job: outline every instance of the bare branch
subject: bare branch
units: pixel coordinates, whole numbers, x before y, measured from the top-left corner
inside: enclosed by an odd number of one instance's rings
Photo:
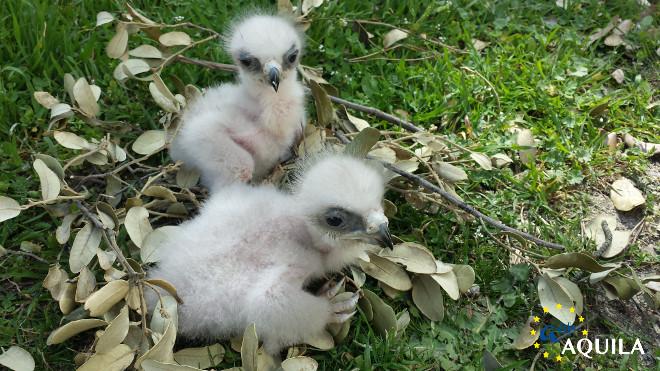
[[[361,105],[333,96],[329,95],[332,102],[338,104],[342,104],[348,108],[373,115],[386,121],[399,126],[411,132],[421,132],[423,130],[408,122],[375,108]],[[179,56],[175,60],[184,63],[198,65],[214,70],[217,70],[229,72],[237,72],[237,67],[232,65],[224,64],[208,61],[192,59],[187,57]],[[311,88],[304,87],[306,94],[311,95]]]
[[[428,181],[420,177],[405,171],[393,165],[381,160],[368,156],[366,157],[378,161],[386,168],[402,176],[407,179],[411,180],[431,191],[439,194],[453,204],[465,212],[481,219],[499,229],[513,233],[540,245],[559,250],[565,250],[565,246],[554,243],[545,241],[532,235],[507,226],[500,222],[495,220],[476,210],[468,204],[462,201],[457,199],[447,192],[434,185]],[[341,133],[335,131],[335,136],[341,141],[346,144],[350,141]]]

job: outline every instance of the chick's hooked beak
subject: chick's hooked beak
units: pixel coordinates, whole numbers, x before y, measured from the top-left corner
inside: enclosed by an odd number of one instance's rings
[[[387,218],[380,212],[372,212],[367,217],[367,224],[366,231],[361,235],[361,239],[366,242],[371,244],[389,248],[393,251],[393,244],[391,235],[388,226]]]
[[[273,87],[276,92],[277,92],[280,83],[281,67],[280,65],[273,61],[269,61],[269,62],[265,64],[264,73],[268,84]]]

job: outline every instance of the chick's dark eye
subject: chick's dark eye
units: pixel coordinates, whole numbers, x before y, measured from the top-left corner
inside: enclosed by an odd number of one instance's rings
[[[240,63],[244,66],[246,67],[250,67],[252,64],[252,60],[248,58],[243,58],[245,59],[240,59]]]
[[[328,217],[326,220],[326,222],[329,226],[336,227],[340,226],[343,222],[343,221],[341,218],[337,217]]]
[[[288,58],[288,62],[292,64],[296,61],[298,53],[296,50],[295,52],[291,53],[290,54]]]

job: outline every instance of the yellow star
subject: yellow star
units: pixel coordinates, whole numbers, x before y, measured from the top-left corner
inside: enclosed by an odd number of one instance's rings
[[[548,313],[549,311],[550,310],[546,307],[544,307],[544,313]]]
[[[546,359],[549,355],[549,353],[548,352],[544,352],[543,355]]]
[[[557,303],[559,304],[556,305],[557,309],[561,309],[561,304]]]
[[[530,331],[531,335],[535,335],[536,331],[533,329]]]
[[[571,307],[570,310],[571,314],[572,313],[575,311],[574,307]]]
[[[562,358],[559,354],[556,358],[557,361],[561,361],[562,359]]]
[[[584,320],[584,319],[581,315],[579,318],[580,323],[581,322],[585,321]]]
[[[540,346],[540,345],[538,342],[534,344],[535,348],[537,348],[537,350]]]
[[[588,331],[587,330],[583,330],[582,333],[582,334],[586,336],[588,333]]]
[[[534,319],[534,322],[539,322],[540,319],[537,315]]]

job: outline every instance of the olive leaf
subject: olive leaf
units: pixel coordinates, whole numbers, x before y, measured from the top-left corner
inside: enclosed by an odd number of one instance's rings
[[[192,41],[189,35],[183,32],[177,31],[167,33],[160,35],[159,42],[165,46],[184,46],[191,45]]]
[[[133,143],[132,148],[136,153],[144,155],[149,154],[159,149],[164,146],[166,142],[166,138],[164,130],[151,130],[145,132],[139,136],[137,140]]]
[[[128,34],[125,23],[119,23],[117,27],[117,32],[110,41],[108,45],[106,51],[109,58],[116,59],[122,56],[125,52],[127,48],[128,42]]]
[[[284,371],[314,371],[318,369],[318,365],[317,361],[311,358],[303,356],[298,356],[296,357],[288,358],[281,363],[281,367],[282,367]]]
[[[60,180],[56,173],[51,170],[42,160],[37,158],[34,162],[33,166],[39,177],[41,186],[42,200],[48,200],[56,198],[60,192]]]
[[[196,348],[190,348],[182,349],[174,353],[174,358],[178,364],[204,369],[208,368],[220,362],[223,358],[225,351],[224,347],[217,343],[212,345]]]
[[[364,296],[369,302],[373,310],[373,321],[376,331],[383,337],[387,337],[388,333],[395,333],[397,328],[397,319],[394,310],[381,299],[376,294],[369,290],[363,288]]]
[[[77,371],[87,371],[110,370],[125,370],[133,361],[136,353],[128,346],[124,344],[120,344],[106,353],[98,353],[89,358]]]
[[[20,209],[20,205],[14,200],[8,197],[0,196],[0,222],[13,218],[19,215],[21,210]]]
[[[414,275],[412,282],[412,297],[413,301],[417,307],[425,316],[434,321],[442,321],[444,318],[444,307],[441,287],[436,280],[427,275]]]
[[[0,355],[0,365],[7,367],[12,370],[19,371],[29,371],[34,370],[35,366],[35,362],[29,352],[20,347],[16,346],[12,346],[9,348]]]
[[[539,277],[538,288],[539,297],[541,304],[544,308],[548,308],[549,313],[560,321],[565,324],[573,324],[575,321],[576,313],[569,310],[573,305],[573,301],[557,282],[546,273],[545,273]]]
[[[69,264],[71,272],[75,273],[79,273],[83,266],[87,265],[96,254],[102,238],[102,231],[91,223],[87,223],[78,233],[75,238],[69,256]]]
[[[255,325],[254,323],[250,323],[247,327],[244,333],[240,353],[241,353],[242,367],[245,371],[258,371],[256,368],[257,362],[258,340]]]
[[[95,317],[100,316],[107,312],[110,308],[125,297],[128,292],[130,286],[128,281],[120,280],[116,280],[108,283],[99,290],[90,295],[87,299],[84,306],[85,309],[90,311],[90,316]]]
[[[129,327],[129,311],[127,306],[124,306],[117,317],[116,316],[107,327],[102,335],[98,339],[95,346],[95,351],[98,353],[109,353],[118,345],[122,343],[128,333]]]
[[[405,272],[403,268],[387,259],[371,253],[369,254],[370,262],[360,261],[360,266],[365,273],[381,281],[395,289],[402,291],[406,291],[412,288],[412,284],[408,276]]]
[[[411,242],[405,242],[394,246],[393,250],[383,249],[379,252],[379,255],[393,262],[403,265],[407,271],[416,273],[427,274],[431,274],[436,272],[436,265],[435,258],[431,252],[425,247],[419,244]]]
[[[540,322],[535,321],[536,316],[529,316],[527,320],[521,330],[519,336],[513,344],[514,347],[519,350],[526,349],[537,341],[540,336],[541,332],[538,325]]]
[[[146,360],[152,360],[165,363],[174,363],[173,352],[173,348],[176,337],[176,325],[170,319],[162,336],[154,345],[154,346],[141,356],[135,361],[135,369],[139,368],[142,362]]]
[[[107,325],[106,321],[98,319],[82,319],[70,322],[58,328],[51,333],[47,339],[47,345],[58,344],[65,341],[75,335],[89,329],[102,326]]]
[[[136,206],[129,209],[126,215],[124,224],[131,240],[137,247],[141,247],[147,235],[154,230],[148,220],[149,214],[148,210],[142,206]]]

